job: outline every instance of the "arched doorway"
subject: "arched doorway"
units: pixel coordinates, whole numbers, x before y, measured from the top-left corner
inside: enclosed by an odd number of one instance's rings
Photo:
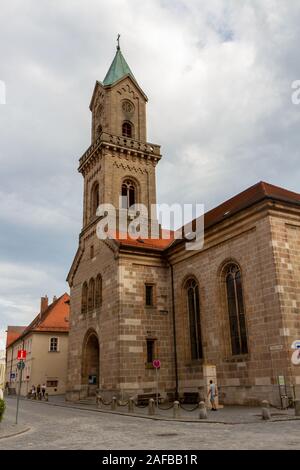
[[[92,396],[96,394],[96,390],[99,386],[99,342],[97,334],[94,330],[89,330],[86,335],[83,343],[82,368],[82,382],[83,388],[85,388],[87,392],[87,396]]]

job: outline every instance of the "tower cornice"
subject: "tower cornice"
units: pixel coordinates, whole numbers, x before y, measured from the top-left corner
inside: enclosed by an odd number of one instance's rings
[[[160,146],[155,144],[137,141],[130,138],[114,135],[103,132],[89,147],[79,160],[78,172],[84,173],[86,168],[99,152],[99,150],[106,149],[112,151],[114,155],[120,155],[122,154],[127,157],[130,157],[149,162],[156,165],[161,158],[160,150]]]

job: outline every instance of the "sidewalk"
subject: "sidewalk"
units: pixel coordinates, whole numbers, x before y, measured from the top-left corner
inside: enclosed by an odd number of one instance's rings
[[[12,437],[17,435],[22,434],[30,430],[30,429],[27,425],[19,424],[16,425],[9,421],[4,418],[4,419],[0,425],[0,440],[6,438]]]
[[[155,416],[148,416],[148,407],[134,407],[134,413],[128,413],[128,406],[118,406],[116,411],[112,411],[109,405],[102,405],[99,408],[96,404],[96,399],[92,400],[83,400],[80,402],[66,402],[64,396],[50,396],[48,402],[31,400],[29,401],[37,406],[59,406],[82,410],[104,413],[108,413],[158,420],[172,420],[190,422],[195,422],[229,424],[245,424],[262,422],[261,412],[261,408],[257,407],[231,406],[225,406],[216,411],[207,410],[208,419],[199,419],[199,408],[194,409],[196,405],[183,405],[184,409],[180,407],[180,414],[178,418],[173,419],[173,408],[167,409],[170,405],[166,404],[159,405],[159,408],[155,407]],[[270,422],[300,420],[300,418],[295,416],[294,409],[283,410],[279,410],[275,408],[270,408],[271,418]],[[12,396],[8,399],[14,399]]]

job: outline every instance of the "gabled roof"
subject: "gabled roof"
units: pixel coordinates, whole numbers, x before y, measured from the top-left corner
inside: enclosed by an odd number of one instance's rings
[[[115,56],[111,65],[103,81],[103,86],[111,85],[123,77],[127,75],[130,75],[136,82],[136,80],[122,53],[119,47],[117,50]]]
[[[263,200],[267,199],[281,201],[296,204],[300,204],[300,194],[286,190],[286,189],[261,181],[226,201],[215,208],[207,212],[204,216],[204,225],[206,229],[215,224],[220,222],[229,217]]]
[[[269,200],[297,205],[300,205],[300,194],[270,184],[265,182],[259,182],[233,197],[211,210],[204,214],[204,231],[215,225],[248,208],[265,200]],[[175,239],[175,234],[171,231],[164,231],[165,238],[155,239],[144,239],[132,240],[129,236],[125,239],[121,239],[117,237],[117,241],[120,246],[129,247],[138,247],[150,250],[163,251],[172,246],[187,241],[184,239]]]
[[[14,337],[10,342],[7,340],[7,348],[11,345],[16,341],[22,339],[30,333],[35,332],[69,332],[69,302],[70,298],[68,294],[64,292],[64,294],[52,303],[43,313],[39,313],[30,324],[26,327],[8,327],[11,328],[21,328],[19,335]],[[9,334],[7,332],[7,339]]]
[[[25,326],[8,326],[7,329],[6,348],[8,347],[14,342],[21,336],[23,332],[26,328]]]

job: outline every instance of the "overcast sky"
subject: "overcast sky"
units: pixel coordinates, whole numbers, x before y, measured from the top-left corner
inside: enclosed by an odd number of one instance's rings
[[[158,202],[203,202],[207,210],[256,182],[263,180],[300,192],[300,107],[291,103],[292,82],[300,79],[300,0],[231,0],[42,0],[12,0],[1,3],[0,30],[0,79],[6,84],[6,104],[0,104],[0,155],[1,161],[0,184],[0,329],[4,330],[7,325],[26,325],[39,310],[40,295],[57,296],[69,290],[65,280],[76,250],[82,217],[82,177],[77,172],[78,159],[90,144],[90,112],[88,108],[95,80],[103,80],[115,53],[117,33],[121,33],[121,49],[136,78],[148,97],[148,140],[162,145],[163,158],[157,169]]]

